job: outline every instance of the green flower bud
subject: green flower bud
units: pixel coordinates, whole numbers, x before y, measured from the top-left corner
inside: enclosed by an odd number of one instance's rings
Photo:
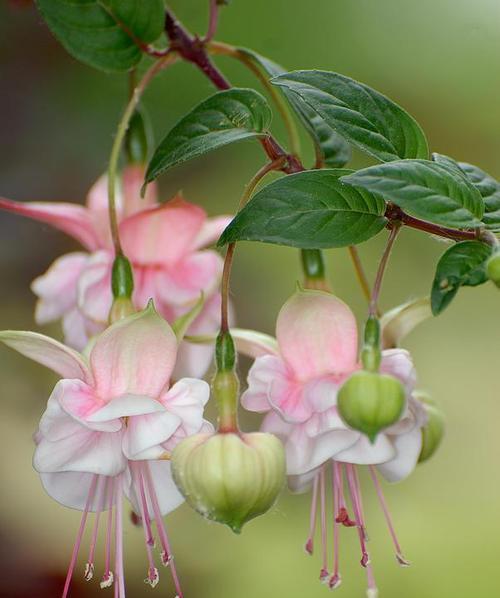
[[[422,429],[422,447],[418,462],[421,463],[433,456],[439,447],[444,436],[445,428],[445,418],[443,413],[436,404],[436,403],[428,394],[421,392],[415,392],[413,396],[422,403],[427,414],[427,423]]]
[[[139,107],[134,113],[130,121],[125,140],[125,148],[128,164],[146,164],[148,160],[148,151],[149,147],[153,146],[154,142],[152,138],[152,130],[149,118],[143,107]]]
[[[338,394],[338,408],[340,416],[348,426],[367,435],[371,442],[374,442],[379,432],[398,421],[402,414],[406,402],[404,386],[393,376],[364,371],[355,372],[344,384]]]
[[[487,273],[488,277],[496,286],[500,288],[500,252],[496,252],[496,253],[492,255],[489,259],[487,263]]]
[[[112,268],[112,291],[114,299],[121,298],[131,298],[134,287],[133,274],[131,265],[128,259],[124,255],[120,254],[115,257]]]
[[[278,438],[270,434],[262,433],[239,434],[235,433],[223,433],[213,435],[199,434],[187,438],[177,445],[172,454],[172,472],[176,484],[190,506],[207,519],[228,525],[235,533],[239,533],[246,522],[268,511],[275,502],[284,484],[286,471],[284,449]]]

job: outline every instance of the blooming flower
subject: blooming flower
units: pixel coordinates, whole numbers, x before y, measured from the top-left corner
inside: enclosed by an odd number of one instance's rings
[[[400,420],[380,433],[373,444],[363,434],[347,427],[337,413],[337,392],[345,381],[361,367],[358,361],[358,338],[355,318],[349,307],[333,295],[318,291],[302,291],[296,293],[283,307],[278,317],[276,329],[277,344],[268,344],[267,354],[257,357],[249,373],[248,388],[242,396],[242,403],[248,410],[266,413],[261,430],[275,434],[283,440],[287,455],[287,472],[292,490],[303,491],[312,485],[311,532],[305,548],[312,554],[318,497],[320,502],[323,563],[320,578],[334,588],[340,584],[339,561],[339,525],[357,526],[362,554],[361,563],[367,570],[369,596],[376,596],[376,588],[366,542],[367,536],[356,465],[367,465],[381,503],[395,546],[398,563],[407,564],[401,552],[377,476],[376,469],[389,481],[398,481],[410,474],[417,462],[421,450],[422,436],[421,428],[425,423],[425,412],[417,400],[412,397],[415,383],[415,372],[408,353],[400,349],[385,350],[382,354],[381,372],[393,375],[404,384],[406,395],[406,408]],[[331,473],[334,507],[334,559],[332,573],[328,573],[326,515],[326,474],[329,469]],[[346,488],[349,493],[353,517],[349,516],[345,494]],[[262,337],[259,346],[263,350]]]
[[[215,251],[204,249],[216,240],[229,221],[229,216],[208,219],[203,209],[186,201],[179,196],[164,204],[158,204],[155,185],[149,185],[145,198],[141,201],[140,192],[144,173],[142,167],[135,166],[124,169],[122,191],[116,194],[120,236],[125,253],[133,265],[135,284],[133,300],[137,309],[143,309],[152,297],[159,312],[167,321],[172,322],[189,310],[203,292],[206,299],[205,307],[192,325],[191,333],[198,335],[212,333],[218,328],[220,298],[217,289],[222,270],[222,259]],[[0,199],[0,208],[47,223],[68,234],[80,242],[86,251],[69,253],[57,259],[46,273],[33,281],[32,288],[38,299],[35,316],[38,325],[61,319],[66,343],[80,351],[86,346],[88,339],[106,327],[112,300],[110,279],[114,254],[112,248],[107,211],[107,176],[102,176],[89,191],[86,206],[57,202],[16,202]],[[213,350],[204,346],[183,345],[178,356],[175,376],[190,375],[201,377],[209,366]]]
[[[208,383],[186,377],[169,387],[177,353],[177,339],[171,328],[150,305],[147,309],[115,323],[98,336],[85,356],[50,338],[33,332],[0,332],[0,340],[26,356],[52,369],[61,376],[50,397],[35,437],[36,445],[34,465],[48,494],[64,505],[84,512],[71,559],[63,595],[67,596],[89,512],[95,513],[89,556],[84,577],[90,581],[94,572],[94,557],[99,526],[103,521],[106,528],[104,573],[101,582],[102,588],[115,584],[115,597],[125,598],[125,585],[123,565],[122,511],[123,496],[127,497],[142,524],[148,561],[147,583],[154,587],[159,579],[153,556],[153,521],[156,525],[163,565],[170,565],[178,597],[182,595],[162,516],[176,508],[183,500],[171,477],[169,461],[163,459],[185,436],[213,429],[203,418],[203,408],[209,396]],[[113,533],[115,546],[114,566],[111,562]]]

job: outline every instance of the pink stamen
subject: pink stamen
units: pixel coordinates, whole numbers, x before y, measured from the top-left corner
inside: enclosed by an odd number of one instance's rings
[[[94,496],[96,488],[98,477],[97,475],[93,475],[84,510],[82,516],[79,529],[77,535],[74,546],[67,574],[63,591],[62,598],[66,598],[68,594],[69,588],[75,567],[82,539],[88,515]]]
[[[175,598],[183,598],[183,594],[181,588],[179,579],[175,565],[167,533],[163,520],[151,473],[148,463],[145,462],[142,469],[147,484],[149,496],[152,506],[159,538],[163,549],[162,556],[162,561],[165,566],[169,565],[172,577],[177,594]]]
[[[411,563],[404,558],[395,530],[385,497],[374,467],[372,464],[369,467],[370,474],[374,484],[379,501],[381,505],[396,552],[396,556],[397,562],[402,566],[407,568]]]
[[[90,581],[93,577],[94,573],[94,566],[95,552],[98,534],[100,516],[104,506],[106,482],[104,476],[99,476],[97,489],[95,494],[99,496],[94,522],[89,552],[88,560],[85,567],[84,578],[86,581]]]
[[[332,488],[333,510],[333,548],[334,552],[333,573],[329,580],[328,585],[331,590],[335,589],[341,585],[341,577],[339,571],[339,550],[340,546],[339,541],[339,522],[335,515],[337,506],[339,502],[339,498],[340,492],[339,493],[337,471],[338,464],[333,461],[332,468]]]
[[[123,499],[121,483],[121,479],[119,477],[116,482],[116,498],[115,521],[115,568],[117,579],[117,584],[118,589],[114,591],[118,593],[116,598],[126,598],[125,589],[124,569],[123,560],[123,506],[122,501]]]
[[[325,471],[323,467],[319,474],[320,498],[321,522],[321,531],[322,553],[323,564],[320,573],[320,581],[325,582],[329,576],[328,570],[327,535],[326,504],[325,475]]]
[[[356,525],[355,521],[351,520],[349,516],[345,501],[344,492],[344,485],[342,473],[342,467],[340,463],[334,462],[334,470],[333,474],[336,478],[337,485],[338,489],[338,501],[336,519],[337,522],[340,523],[346,527],[353,527]]]
[[[114,487],[114,482],[113,478],[108,477],[106,481],[106,491],[108,498],[108,509],[106,529],[105,552],[105,568],[103,576],[100,583],[100,587],[103,589],[111,586],[114,581],[114,575],[111,569],[111,546],[112,540],[113,518]]]
[[[140,508],[140,515],[143,523],[142,527],[144,534],[148,563],[148,575],[145,582],[154,587],[159,583],[159,576],[158,571],[155,566],[152,551],[152,547],[154,544],[152,541],[152,534],[143,479],[140,464],[138,463],[131,463],[131,466],[136,486],[139,490],[140,496],[139,506]]]
[[[317,519],[317,502],[318,494],[319,476],[317,473],[314,478],[312,495],[310,513],[310,524],[309,535],[305,545],[305,549],[308,554],[311,555],[313,554],[314,544],[314,539],[316,527]]]

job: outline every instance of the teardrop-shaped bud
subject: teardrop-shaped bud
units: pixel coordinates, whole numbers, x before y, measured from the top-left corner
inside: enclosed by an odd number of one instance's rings
[[[487,273],[488,277],[496,286],[500,288],[500,252],[497,252],[491,256],[487,263]]]
[[[405,391],[401,382],[393,376],[365,371],[358,371],[351,376],[340,389],[337,399],[339,414],[348,426],[365,434],[373,444],[379,432],[397,422],[401,416],[406,402]]]
[[[246,522],[268,511],[274,503],[285,482],[285,459],[284,448],[276,436],[264,433],[224,433],[211,435],[200,434],[189,437],[178,444],[172,455],[172,471],[176,484],[190,506],[207,519],[228,525],[235,533],[239,533]]]
[[[420,401],[426,411],[427,417],[427,423],[422,428],[422,446],[419,458],[419,463],[426,461],[433,456],[441,444],[445,431],[445,419],[444,414],[433,399],[428,394],[421,391],[417,391],[413,393],[414,398]]]

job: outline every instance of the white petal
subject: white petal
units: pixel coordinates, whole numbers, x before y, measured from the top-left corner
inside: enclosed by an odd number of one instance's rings
[[[203,415],[204,407],[209,400],[210,392],[210,387],[205,381],[192,378],[183,378],[171,387],[160,399],[165,408],[171,413],[176,415],[179,419],[184,430],[187,435],[198,433],[203,423]]]
[[[127,394],[113,399],[105,404],[106,405],[86,418],[87,422],[104,422],[123,417],[137,416],[157,412],[163,412],[166,410],[159,401],[147,396]]]
[[[360,434],[357,441],[349,448],[339,453],[335,457],[336,461],[355,464],[376,464],[388,461],[395,456],[395,450],[393,445],[385,434],[379,434],[373,445],[365,435]]]
[[[41,473],[40,476],[42,484],[46,492],[55,500],[64,506],[75,509],[84,510],[92,483],[95,474],[84,473],[80,472],[62,472],[60,473]],[[103,477],[98,482],[93,500],[90,504],[90,511],[95,511],[100,508],[100,494],[107,478]]]
[[[291,492],[298,494],[304,493],[310,490],[313,481],[319,470],[315,469],[303,475],[298,475],[288,476],[288,486]]]
[[[123,451],[126,457],[131,460],[138,459],[142,460],[158,458],[165,450],[159,445],[172,436],[181,423],[181,419],[177,416],[167,411],[163,411],[142,415],[135,416],[129,418],[128,423],[123,440]]]
[[[421,451],[422,443],[422,434],[420,426],[415,426],[411,432],[404,434],[391,437],[396,451],[396,457],[385,463],[378,465],[378,469],[387,481],[392,482],[396,482],[405,478],[412,472],[416,465]]]

